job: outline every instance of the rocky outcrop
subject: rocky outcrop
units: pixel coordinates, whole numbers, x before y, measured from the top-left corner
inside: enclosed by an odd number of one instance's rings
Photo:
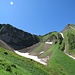
[[[27,32],[25,32],[12,26],[8,24],[0,24],[0,39],[4,41],[6,43],[11,47],[16,50],[17,50],[21,49],[26,48],[33,45],[34,44],[38,43],[39,41],[39,40],[38,36],[31,34]]]

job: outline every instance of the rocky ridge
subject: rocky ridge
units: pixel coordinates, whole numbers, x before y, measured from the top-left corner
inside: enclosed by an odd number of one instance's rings
[[[6,43],[11,47],[16,50],[22,49],[33,45],[34,44],[38,43],[39,41],[39,37],[38,39],[37,35],[34,35],[27,32],[25,32],[12,26],[9,24],[0,24],[0,39]]]

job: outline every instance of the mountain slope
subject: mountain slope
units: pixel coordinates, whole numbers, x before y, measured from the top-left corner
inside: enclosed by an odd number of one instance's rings
[[[23,57],[21,57],[17,55],[13,52],[11,52],[2,48],[0,48],[0,75],[49,75],[52,73],[48,72],[48,68],[47,67],[42,65],[38,63],[33,61],[34,60],[27,59]]]
[[[61,46],[62,45],[57,44],[55,45],[53,45],[52,49],[51,47],[52,53],[52,54],[49,60],[48,61],[48,65],[52,70],[53,68],[54,74],[59,75],[75,75],[75,66],[74,68],[75,64],[75,60],[70,57],[63,52],[62,53]]]
[[[65,38],[64,37],[65,47],[65,52],[75,57],[75,25],[71,24],[68,24],[64,30],[61,32],[63,33]]]
[[[64,53],[66,43],[67,42],[63,40],[65,40],[65,36],[63,34],[61,35],[62,34],[57,32],[54,32],[50,33],[44,36],[43,37],[42,42],[41,40],[39,44],[38,42],[38,46],[37,44],[33,49],[32,47],[27,49],[30,51],[27,51],[31,54],[29,55],[35,55],[42,59],[46,64],[47,62],[47,67],[50,68],[52,75],[75,75],[75,71],[74,73],[75,69],[74,67],[75,65],[75,60],[74,60],[70,57]],[[21,49],[20,52],[22,52]],[[24,54],[24,49],[23,52]]]
[[[2,48],[0,48],[0,60],[1,58],[0,64],[1,62],[0,67],[1,65],[0,73],[4,73],[4,75],[11,75],[9,74],[14,75],[12,74],[19,75],[75,75],[75,60],[73,59],[75,56],[75,33],[74,35],[75,31],[75,25],[71,24],[69,24],[60,32],[54,31],[42,36],[33,35],[29,33],[23,31],[13,27],[10,25],[1,25],[0,28],[0,36],[1,40],[0,45]],[[37,62],[36,63],[36,59],[34,59],[35,61],[33,61],[32,57],[36,57],[41,60],[41,61],[45,63],[43,66],[41,62],[41,64]],[[20,56],[18,56],[18,55],[13,52],[6,50],[4,50],[6,49],[7,49],[11,50],[12,48],[14,52],[15,51],[14,49],[18,49],[16,51],[22,55]],[[30,57],[31,55],[30,59],[27,59],[29,57],[25,56],[25,53],[29,54]],[[20,35],[24,34],[25,34],[24,37],[20,36]],[[27,58],[21,57],[22,56],[28,57]],[[26,39],[22,41],[21,41],[22,39]],[[15,36],[15,38],[13,37],[11,36]],[[15,40],[11,40],[11,38],[13,39]],[[9,30],[10,32],[7,31]],[[29,39],[26,38],[31,38]],[[8,40],[10,39],[11,41]],[[36,37],[33,37],[34,36]],[[6,48],[4,49],[3,48],[4,48]],[[8,60],[5,60],[6,59]]]
[[[36,36],[38,35],[34,35],[27,32],[25,32],[12,26],[8,24],[1,24],[0,27],[0,39],[6,43],[11,47],[16,50],[22,49],[33,45],[34,44],[35,44],[39,42],[39,38]]]
[[[15,50],[12,48],[4,42],[5,41],[0,40],[0,47],[4,48],[8,50],[13,50],[11,51]]]

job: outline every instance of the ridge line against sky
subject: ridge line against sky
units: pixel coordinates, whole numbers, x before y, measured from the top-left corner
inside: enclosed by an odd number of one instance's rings
[[[10,24],[18,28],[28,32],[33,33],[31,34],[43,35],[49,32],[56,31],[60,32],[61,31],[62,31],[67,24],[75,24],[75,0],[60,0],[62,1],[58,0],[1,0],[0,3],[0,23]],[[13,5],[10,4],[10,2],[13,2]]]

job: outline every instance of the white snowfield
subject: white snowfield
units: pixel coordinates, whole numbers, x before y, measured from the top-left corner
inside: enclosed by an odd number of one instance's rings
[[[43,59],[40,59],[36,56],[29,55],[29,53],[22,53],[18,51],[14,50],[15,53],[21,56],[32,59],[35,61],[36,61],[44,65],[48,65],[47,64],[46,62],[47,58]]]
[[[64,38],[64,37],[63,33],[60,33],[63,38]]]
[[[44,42],[47,44],[53,44],[53,42]]]

